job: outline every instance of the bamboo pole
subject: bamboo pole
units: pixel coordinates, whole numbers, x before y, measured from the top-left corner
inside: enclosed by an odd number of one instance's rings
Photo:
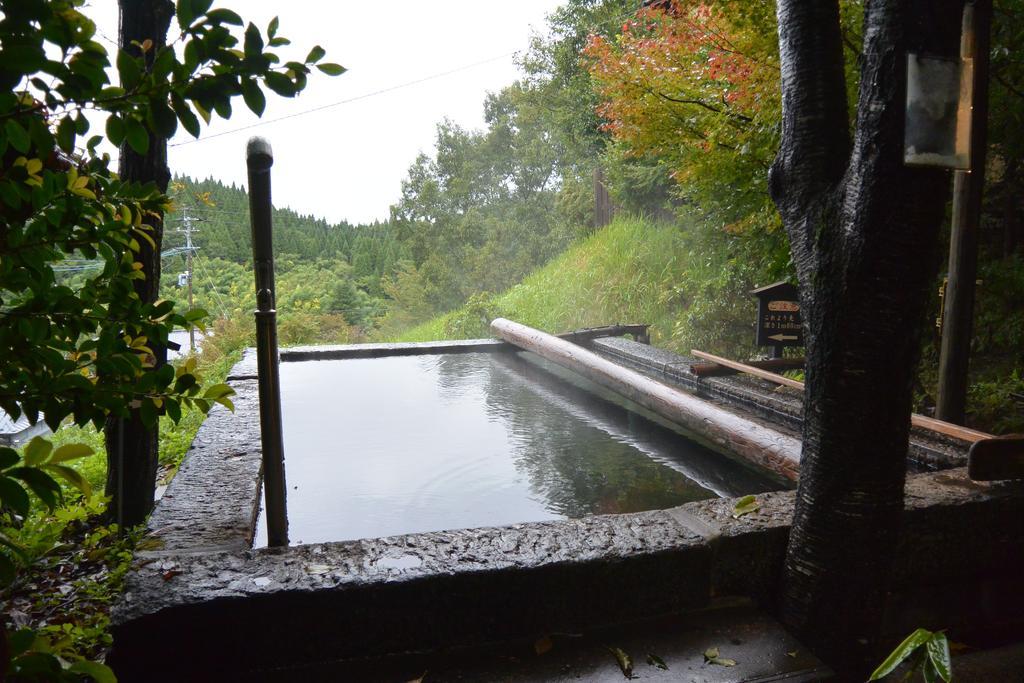
[[[795,481],[798,475],[801,446],[799,439],[779,432],[607,360],[570,342],[509,320],[499,318],[491,322],[491,331],[505,341],[568,368],[601,385],[686,428],[730,453]]]

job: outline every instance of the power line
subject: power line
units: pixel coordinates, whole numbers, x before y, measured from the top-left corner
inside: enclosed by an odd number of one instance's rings
[[[203,137],[170,144],[169,146],[174,147],[186,145],[240,132],[321,111],[424,83],[503,59],[513,55],[519,51],[510,51],[497,56],[417,79],[328,104],[276,118],[258,122],[230,130],[217,133]]]

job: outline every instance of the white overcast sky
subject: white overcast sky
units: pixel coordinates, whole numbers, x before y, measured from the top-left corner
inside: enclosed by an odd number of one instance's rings
[[[350,71],[332,78],[315,71],[305,92],[295,99],[283,99],[268,91],[264,121],[347,100],[495,58],[500,58],[455,73],[301,116],[217,137],[207,137],[258,122],[238,97],[231,120],[214,119],[197,143],[182,130],[171,143],[168,162],[174,173],[245,184],[244,148],[249,135],[265,135],[276,153],[272,184],[275,205],[336,221],[358,223],[387,218],[389,206],[399,198],[401,181],[418,153],[432,151],[436,124],[446,117],[469,129],[483,127],[483,98],[519,77],[510,52],[526,50],[531,32],[545,31],[545,16],[564,0],[519,0],[497,3],[467,0],[316,1],[232,0],[213,4],[231,8],[263,29],[274,15],[281,17],[279,34],[292,39],[292,45],[277,49],[280,57],[302,61],[308,49],[317,43],[327,50],[325,61],[340,63]],[[90,0],[87,10],[107,38],[117,40],[117,0]]]

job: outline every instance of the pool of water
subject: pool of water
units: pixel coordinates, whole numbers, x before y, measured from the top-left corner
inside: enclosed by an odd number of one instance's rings
[[[660,509],[715,496],[735,496],[781,488],[781,484],[691,440],[675,426],[574,374],[528,353],[473,353],[281,363],[281,374],[290,539],[294,543],[308,543]],[[255,546],[266,545],[266,532],[261,510]]]

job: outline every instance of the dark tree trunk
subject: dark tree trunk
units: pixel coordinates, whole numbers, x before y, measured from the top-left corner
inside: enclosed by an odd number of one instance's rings
[[[863,52],[855,131],[850,140],[837,0],[778,0],[784,136],[770,176],[770,190],[786,227],[800,282],[805,328],[807,364],[801,475],[784,574],[782,613],[784,621],[830,662],[855,675],[860,664],[875,654],[857,642],[876,639],[885,600],[886,583],[901,520],[914,372],[922,317],[937,263],[935,256],[951,181],[946,171],[905,167],[902,162],[906,51],[953,56],[959,54],[960,0],[873,0],[866,3]]]
[[[105,435],[108,465],[106,493],[113,497],[112,511],[120,523],[131,526],[143,522],[153,506],[158,458],[158,430],[144,427],[138,410],[134,410],[124,419],[112,418],[107,421]],[[131,44],[151,39],[153,46],[145,55],[150,61],[157,49],[166,45],[166,35],[175,10],[171,0],[119,0],[120,16],[119,44],[127,51],[138,55],[138,48]],[[148,154],[140,155],[125,144],[120,149],[119,174],[124,181],[155,182],[162,191],[166,191],[170,177],[167,161],[167,141],[151,133]],[[158,297],[161,268],[160,255],[164,222],[151,218],[155,248],[140,240],[142,249],[136,258],[143,264],[145,279],[135,281],[135,291],[145,301],[154,302]],[[154,348],[158,367],[166,362],[166,348]]]

